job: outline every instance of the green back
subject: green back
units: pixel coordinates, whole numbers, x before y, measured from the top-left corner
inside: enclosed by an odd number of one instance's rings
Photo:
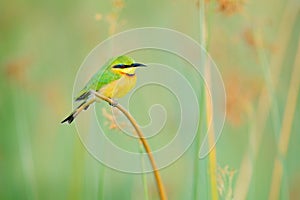
[[[91,90],[95,90],[96,91],[100,89],[104,86],[111,82],[112,82],[121,78],[121,75],[113,72],[111,69],[111,67],[115,64],[117,59],[115,58],[111,58],[102,68],[101,67],[97,73],[93,75],[93,77],[89,80],[85,86],[79,93],[75,99]]]
[[[95,75],[94,75],[96,79],[96,82],[92,89],[97,90],[98,90],[107,84],[112,82],[121,78],[121,75],[113,72],[111,69],[111,66],[109,66],[103,71],[105,72],[99,72]]]

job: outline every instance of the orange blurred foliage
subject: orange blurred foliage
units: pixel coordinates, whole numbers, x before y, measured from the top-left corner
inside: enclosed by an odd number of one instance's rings
[[[217,0],[218,6],[219,6],[218,10],[222,13],[223,13],[227,15],[231,15],[242,11],[243,9],[243,5],[245,4],[244,0]]]
[[[225,87],[226,87],[227,101],[226,107],[227,109],[227,119],[231,124],[236,125],[241,125],[244,121],[245,117],[249,114],[249,112],[252,108],[254,100],[257,98],[260,92],[262,85],[261,81],[259,81],[255,78],[246,77],[240,73],[239,74],[235,73],[237,74],[232,74],[224,77]]]
[[[18,58],[20,59],[13,60],[7,63],[5,67],[5,74],[6,74],[8,79],[12,81],[17,83],[22,86],[27,86],[28,82],[27,75],[27,71],[28,71],[30,66],[32,63],[31,59],[27,58]]]

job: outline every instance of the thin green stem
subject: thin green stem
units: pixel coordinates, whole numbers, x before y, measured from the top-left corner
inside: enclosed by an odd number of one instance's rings
[[[216,200],[218,200],[218,196],[217,183],[216,176],[217,170],[216,172],[217,167],[216,148],[213,148],[208,156],[209,160],[209,164],[208,168],[209,172],[210,183],[211,199]],[[200,20],[199,18],[200,28],[200,43],[207,51],[207,39],[208,35],[207,31],[205,9],[205,0],[200,0],[200,7],[199,14]],[[206,103],[206,109],[207,117],[206,122],[208,123],[212,115],[212,109],[209,103],[209,94],[205,93]],[[207,61],[206,63],[205,56],[202,56],[202,63],[204,67],[205,65],[206,80],[210,82],[210,72],[208,67],[206,67]],[[209,132],[208,138],[210,145],[214,142],[215,138],[214,137],[214,131],[212,128],[210,134]]]
[[[193,194],[192,199],[199,199],[199,190],[201,177],[200,176],[200,170],[201,166],[200,165],[200,161],[198,158],[200,146],[200,138],[201,140],[200,134],[204,129],[205,131],[206,126],[204,118],[203,119],[201,118],[199,122],[199,128],[198,133],[195,139],[195,152],[194,157],[196,158],[194,162],[194,169],[193,190]],[[201,102],[199,110],[205,110],[204,90],[205,89],[204,86],[201,86],[200,93],[199,101]],[[205,160],[202,160],[202,162],[205,162]],[[205,183],[204,185],[206,185]]]
[[[104,178],[106,168],[105,166],[101,166],[98,174],[98,189],[97,196],[98,198],[96,199],[104,199],[104,184],[100,184],[105,182],[103,180]]]

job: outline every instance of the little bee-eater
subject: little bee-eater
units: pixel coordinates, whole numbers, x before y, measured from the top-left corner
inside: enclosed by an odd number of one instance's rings
[[[136,82],[136,77],[135,73],[136,67],[142,67],[147,66],[139,63],[135,63],[133,59],[127,56],[123,55],[118,57],[110,59],[87,83],[83,89],[79,93],[76,97],[74,101],[83,101],[83,103],[74,110],[68,117],[64,119],[61,123],[67,122],[70,124],[81,111],[87,109],[89,105],[88,100],[95,97],[93,94],[95,91],[111,99],[123,97],[125,95],[135,86]]]

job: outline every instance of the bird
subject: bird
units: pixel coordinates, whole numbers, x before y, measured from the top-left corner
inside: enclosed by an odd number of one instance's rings
[[[120,98],[124,96],[135,86],[136,82],[136,76],[135,72],[137,67],[146,67],[146,64],[136,63],[133,58],[125,55],[120,55],[122,56],[115,57],[108,60],[92,77],[78,94],[75,98],[75,102],[82,101],[82,102],[69,116],[64,119],[61,123],[67,122],[71,124],[78,114],[82,111],[88,109],[89,105],[95,101],[95,95],[92,95],[96,92],[113,100],[116,98]],[[116,106],[117,102],[113,101],[112,106]]]

